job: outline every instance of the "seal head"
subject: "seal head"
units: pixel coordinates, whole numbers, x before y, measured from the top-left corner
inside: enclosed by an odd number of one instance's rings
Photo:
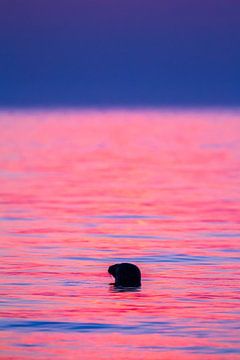
[[[112,265],[108,268],[108,272],[115,278],[115,286],[128,287],[137,287],[141,286],[141,274],[140,270],[136,265],[129,263],[119,263],[121,264],[116,264]]]

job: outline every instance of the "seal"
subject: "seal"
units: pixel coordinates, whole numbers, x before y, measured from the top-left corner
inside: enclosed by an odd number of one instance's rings
[[[112,275],[115,279],[115,283],[114,284],[115,286],[126,287],[140,287],[141,285],[141,274],[140,270],[136,265],[129,263],[119,263],[121,264],[117,264],[111,265],[108,269],[108,273]]]

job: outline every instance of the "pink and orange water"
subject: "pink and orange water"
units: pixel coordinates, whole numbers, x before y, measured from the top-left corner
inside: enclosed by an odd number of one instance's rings
[[[129,359],[240,359],[240,290],[240,111],[204,111],[142,110],[76,111],[40,111],[1,111],[0,116],[0,335],[0,358],[5,360],[92,359]],[[142,288],[135,291],[119,291],[108,284],[113,281],[107,273],[108,266],[117,262],[133,262],[142,269]]]

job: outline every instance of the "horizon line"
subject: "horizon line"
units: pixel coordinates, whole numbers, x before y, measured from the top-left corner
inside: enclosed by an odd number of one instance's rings
[[[120,105],[102,106],[68,106],[43,105],[41,106],[0,106],[0,113],[9,113],[22,112],[26,113],[37,112],[65,112],[69,113],[78,112],[137,112],[141,111],[146,112],[185,112],[217,112],[221,111],[226,112],[240,112],[240,105],[236,106],[226,105],[206,105],[202,106],[186,105],[176,105],[170,106],[162,105],[154,106],[146,105],[142,106],[138,105],[118,106]]]

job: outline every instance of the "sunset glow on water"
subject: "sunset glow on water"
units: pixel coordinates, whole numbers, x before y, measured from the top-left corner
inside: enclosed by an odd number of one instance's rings
[[[0,358],[5,360],[16,359],[94,359],[143,360],[170,359],[240,359],[240,315],[239,306],[240,260],[240,111],[180,111],[156,110],[60,111],[1,111],[0,116],[0,247],[1,260],[0,295]],[[142,270],[142,287],[133,291],[122,291],[108,284],[113,280],[107,272],[108,266],[118,262],[133,262]]]

